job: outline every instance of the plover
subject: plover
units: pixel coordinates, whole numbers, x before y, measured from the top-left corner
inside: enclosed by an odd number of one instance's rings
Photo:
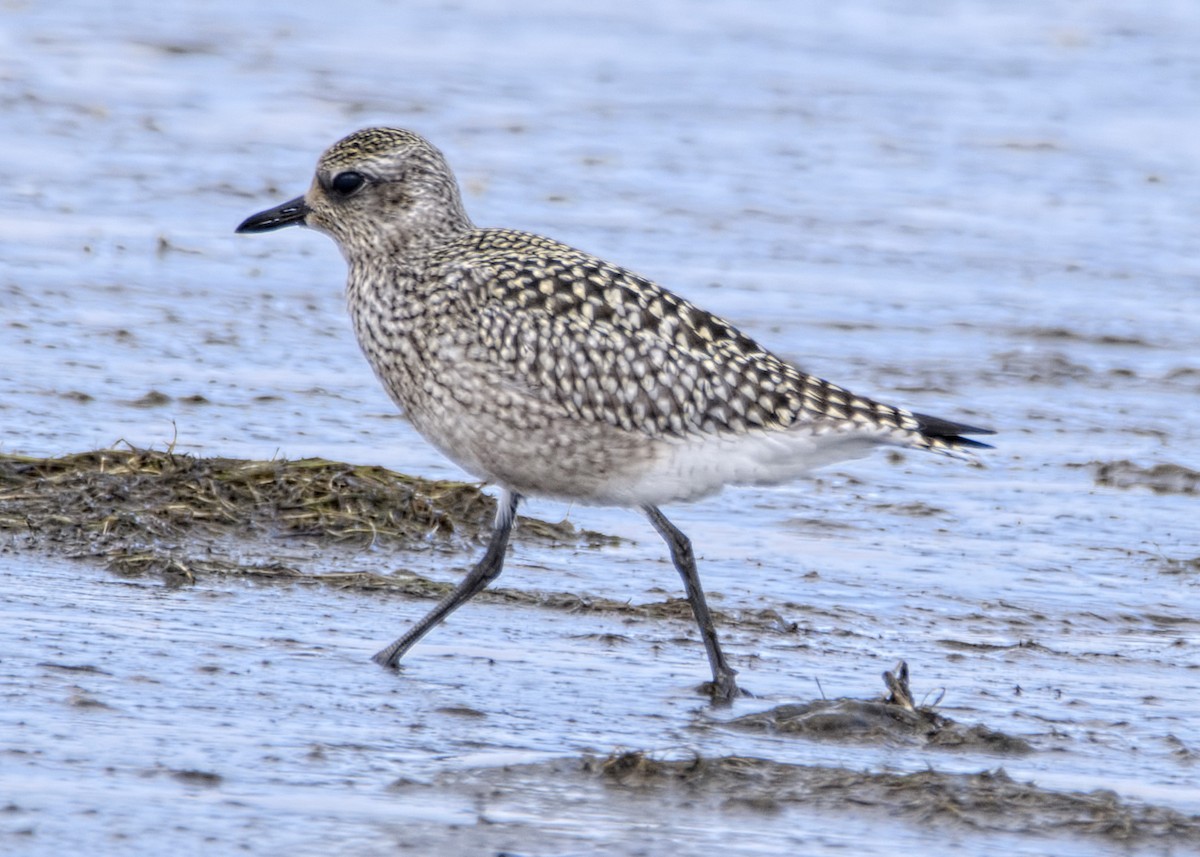
[[[682,579],[710,662],[713,699],[729,700],[739,694],[734,671],[721,648],[699,579],[690,542],[660,511],[660,505],[708,497],[727,485],[772,485],[796,479],[817,467],[860,456],[877,446],[910,447],[964,458],[987,445],[963,436],[991,431],[879,403],[817,378],[775,355],[728,323],[633,272],[539,234],[474,226],[464,209],[456,180],[441,152],[412,131],[372,127],[344,137],[321,156],[307,194],[244,220],[237,232],[264,232],[291,225],[305,225],[333,237],[348,263],[347,303],[361,349],[388,393],[423,437],[466,471],[500,488],[495,526],[483,557],[433,610],[374,659],[392,668],[416,641],[499,576],[520,498],[530,495],[641,509],[664,539]]]

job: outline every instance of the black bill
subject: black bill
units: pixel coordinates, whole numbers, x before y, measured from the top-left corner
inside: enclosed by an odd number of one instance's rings
[[[305,201],[304,197],[299,197],[270,209],[254,214],[241,223],[236,229],[236,233],[253,233],[266,232],[293,225],[303,225],[310,210]]]

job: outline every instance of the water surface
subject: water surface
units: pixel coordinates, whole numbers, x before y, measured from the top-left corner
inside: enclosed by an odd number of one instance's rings
[[[1137,9],[1092,2],[837,6],[621,2],[578,14],[551,3],[364,3],[336,12],[284,3],[209,3],[190,9],[73,0],[0,9],[0,150],[8,180],[0,234],[0,450],[48,456],[125,442],[207,456],[324,457],[460,478],[394,411],[358,353],[342,305],[343,262],[325,237],[297,230],[252,238],[231,233],[244,216],[302,192],[320,149],[352,129],[379,122],[415,128],[447,151],[476,222],[541,231],[636,269],[729,319],[799,365],[867,395],[1000,431],[983,469],[911,454],[848,463],[790,487],[737,491],[668,513],[693,539],[715,608],[778,610],[780,632],[728,628],[727,647],[751,692],[733,713],[822,695],[869,697],[900,656],[951,716],[1029,738],[1039,750],[1021,759],[794,740],[722,730],[692,691],[707,669],[689,625],[473,603],[413,651],[399,679],[367,661],[429,604],[368,593],[204,578],[187,587],[116,576],[91,563],[0,547],[1,842],[20,853],[240,850],[252,853],[595,853],[674,853],[885,852],[935,841],[966,853],[1045,853],[1046,840],[812,812],[706,808],[646,818],[645,801],[538,770],[499,789],[475,785],[506,766],[632,749],[888,771],[993,769],[1058,790],[1108,788],[1127,798],[1200,813],[1196,495],[1095,483],[1097,463],[1198,468],[1200,274],[1193,233],[1200,218],[1200,122],[1195,111],[1200,10],[1184,2]],[[533,502],[531,513],[628,537],[605,550],[523,548],[510,555],[504,585],[653,602],[679,589],[661,543],[636,513]],[[354,568],[402,566],[410,559],[370,550],[349,561]],[[1106,841],[1064,837],[1051,846],[1064,854],[1104,851]],[[467,552],[435,574],[451,580],[472,560]]]

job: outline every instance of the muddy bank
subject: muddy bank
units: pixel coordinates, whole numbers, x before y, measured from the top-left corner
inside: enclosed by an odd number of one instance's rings
[[[379,545],[399,554],[470,552],[485,541],[495,515],[495,501],[472,483],[427,480],[379,468],[318,459],[257,461],[198,457],[166,451],[130,448],[99,450],[52,458],[0,454],[0,530],[9,532],[18,547],[95,561],[122,574],[160,574],[173,581],[194,580],[197,574],[247,575],[262,579],[303,579],[342,586],[386,587],[433,598],[449,587],[402,569],[393,574],[318,572],[276,559],[300,545],[344,556]],[[616,538],[570,525],[521,516],[517,541],[588,548],[617,543]]]
[[[839,811],[869,811],[918,824],[1035,835],[1058,834],[1084,834],[1123,843],[1169,842],[1194,846],[1200,834],[1200,816],[1123,800],[1111,791],[1057,792],[1013,780],[1001,769],[970,774],[947,774],[932,770],[909,774],[849,771],[830,767],[786,765],[764,759],[730,757],[662,762],[635,751],[584,763],[583,771],[598,774],[617,787],[654,793],[658,797],[681,802],[700,799],[724,809],[741,806],[771,813],[793,803]]]
[[[405,558],[435,554],[448,569],[474,560],[488,539],[497,504],[477,483],[425,479],[378,467],[319,459],[258,461],[228,458],[205,458],[164,450],[127,448],[90,451],[50,458],[0,454],[0,531],[12,536],[12,546],[92,562],[124,575],[157,575],[172,584],[192,583],[201,575],[226,575],[388,592],[433,600],[445,595],[454,585],[411,569]],[[541,606],[573,612],[595,611],[641,618],[692,621],[689,603],[681,596],[637,604],[593,593],[511,589],[495,585],[480,595],[481,600]],[[522,515],[514,532],[515,543],[568,551],[608,549],[623,543],[619,536]],[[801,629],[772,608],[712,612],[722,624],[796,636]],[[377,547],[384,555],[377,571],[328,571],[330,565]]]
[[[36,542],[53,542],[73,551],[91,537],[100,554],[116,554],[134,540],[218,537],[314,538],[360,548],[378,541],[405,550],[420,550],[439,544],[477,542],[489,532],[496,503],[475,484],[430,480],[399,474],[381,467],[346,464],[322,459],[254,461],[224,458],[203,458],[166,451],[130,448],[92,451],[52,458],[0,454],[0,528],[23,532]],[[611,544],[614,539],[592,532],[578,532],[568,523],[554,524],[522,517],[521,536],[527,539]]]

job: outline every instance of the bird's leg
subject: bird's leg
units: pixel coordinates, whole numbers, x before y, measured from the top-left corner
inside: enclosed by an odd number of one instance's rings
[[[520,496],[503,488],[499,501],[495,524],[485,554],[456,587],[407,633],[373,656],[373,660],[386,667],[395,668],[408,649],[461,605],[476,595],[501,574],[507,544],[514,524]]]
[[[642,508],[652,524],[667,543],[675,566],[683,579],[688,599],[699,628],[713,675],[712,694],[715,701],[728,702],[740,695],[735,679],[736,671],[729,666],[721,649],[715,628],[698,575],[690,540],[666,518],[656,506],[647,505]]]

